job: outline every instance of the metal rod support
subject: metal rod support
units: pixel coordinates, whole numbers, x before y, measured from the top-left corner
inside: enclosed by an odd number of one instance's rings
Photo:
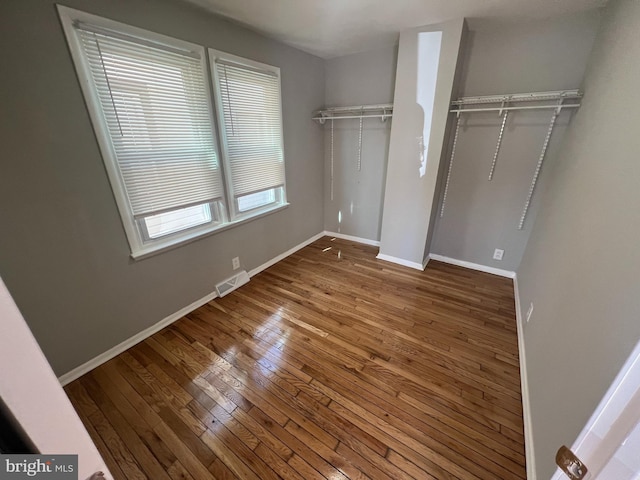
[[[456,146],[458,138],[461,117],[457,116],[456,125],[454,137],[450,159],[448,169],[445,186],[442,203],[440,211],[440,219],[444,216],[445,205],[449,188],[450,183],[451,173],[453,162],[455,155]]]
[[[359,127],[359,132],[358,153],[358,161],[357,165],[358,171],[361,171],[362,146],[362,142],[363,122],[363,118],[360,118]]]
[[[496,147],[493,158],[489,175],[488,180],[491,181],[493,177],[498,157],[502,141],[504,131],[509,112],[507,111],[503,113],[503,118],[498,138]]]
[[[560,105],[558,105],[552,116],[548,129],[539,158],[538,162],[536,166],[523,211],[519,222],[518,229],[522,230],[527,216],[531,201],[539,176],[546,154],[554,126],[557,118],[560,112]]]

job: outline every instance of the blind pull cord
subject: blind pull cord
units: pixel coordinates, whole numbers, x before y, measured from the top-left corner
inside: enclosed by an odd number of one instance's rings
[[[363,123],[363,119],[361,115],[360,119],[359,128],[359,133],[358,154],[358,158],[357,167],[358,171],[361,171],[361,167],[362,147],[362,143]]]
[[[457,117],[454,137],[448,169],[445,185],[441,208],[440,211],[440,218],[443,218],[444,214],[446,201],[451,179],[451,174],[453,163],[455,156],[455,152],[458,139],[459,131],[461,120],[459,113]]]
[[[505,111],[503,114],[503,118],[500,129],[496,146],[488,178],[488,182],[492,180],[494,175],[496,165],[500,150],[504,132],[509,112]]]
[[[561,110],[561,106],[562,99],[558,103],[558,107],[554,110],[546,135],[539,158],[531,183],[528,194],[518,227],[519,231],[523,229],[530,205],[533,194],[536,187],[540,172],[542,167],[557,118]]]
[[[332,118],[331,123],[331,151],[330,156],[331,154],[330,177],[330,181],[331,199],[333,202],[334,198],[334,121]]]
[[[108,74],[107,73],[102,53],[100,46],[100,43],[95,33],[93,33],[100,60],[101,65],[104,73],[108,89],[110,98],[114,111],[119,130],[121,136],[124,136],[119,117],[118,113],[113,96]]]
[[[231,136],[235,136],[234,122],[233,117],[233,111],[231,103],[231,97],[229,91],[227,71],[227,67],[226,64],[222,64],[224,72],[224,79],[225,87],[227,95],[227,101],[229,108],[229,114],[231,126]]]

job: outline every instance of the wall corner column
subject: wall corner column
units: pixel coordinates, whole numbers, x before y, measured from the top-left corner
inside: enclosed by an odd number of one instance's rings
[[[394,102],[394,114],[391,132],[381,231],[381,241],[379,258],[422,269],[428,254],[439,194],[439,182],[443,154],[446,150],[446,133],[450,104],[458,71],[465,21],[461,19],[449,22],[421,27],[401,32],[398,56]]]

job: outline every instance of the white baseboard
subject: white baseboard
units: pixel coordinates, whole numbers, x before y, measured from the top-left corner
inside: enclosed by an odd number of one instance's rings
[[[367,239],[360,237],[334,232],[328,231],[324,231],[324,235],[351,241],[367,245],[376,246],[381,246],[379,241]]]
[[[536,480],[537,476],[536,473],[531,413],[526,361],[524,337],[524,320],[522,313],[520,297],[517,278],[514,274],[514,289],[518,343],[521,386],[521,391],[523,407],[523,419],[524,427],[525,449],[527,480]]]
[[[403,259],[385,254],[380,253],[375,257],[378,259],[394,263],[412,268],[423,271],[424,269],[423,264]]]
[[[62,375],[58,379],[62,386],[66,385],[146,339],[194,310],[214,299],[218,296],[215,291],[199,299],[189,305],[170,315],[158,322],[108,350],[85,363]],[[253,276],[322,237],[325,236],[325,232],[321,232],[298,245],[279,255],[249,272],[249,276]]]
[[[459,266],[475,270],[500,276],[510,278],[515,278],[515,272],[478,264],[471,262],[456,259],[436,254],[430,253],[428,257],[434,260]]]
[[[127,350],[137,344],[196,309],[217,297],[216,291],[207,295],[199,299],[157,323],[136,334],[110,349],[58,378],[59,382],[64,386]]]
[[[297,245],[283,253],[279,255],[259,266],[249,271],[249,276],[252,277],[294,253],[319,239],[326,235],[324,231],[317,234],[305,241]]]

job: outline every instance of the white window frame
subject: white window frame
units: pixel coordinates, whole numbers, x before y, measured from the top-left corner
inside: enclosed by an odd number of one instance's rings
[[[212,67],[207,64],[207,53],[221,55],[241,64],[277,71],[280,83],[280,69],[275,67],[214,50],[208,49],[202,46],[132,26],[63,6],[57,5],[60,18],[100,149],[131,251],[131,256],[136,260],[187,243],[205,235],[224,230],[288,207],[285,191],[286,185],[282,187],[282,191],[274,203],[244,212],[239,212],[233,200],[226,156],[220,152],[226,147],[223,124],[213,110],[220,102]],[[216,155],[220,166],[225,192],[224,201],[210,204],[212,221],[208,223],[183,230],[154,239],[150,238],[145,229],[133,215],[125,185],[97,94],[93,86],[93,80],[78,37],[73,24],[77,21],[84,22],[152,42],[197,53],[199,54],[204,82],[212,86],[216,100],[215,104],[209,88],[207,88],[208,110],[212,125]],[[280,119],[280,128],[282,133],[282,95],[279,87]],[[280,145],[282,149],[284,159],[284,145]],[[216,108],[218,115],[220,110]]]
[[[224,118],[221,92],[218,86],[220,82],[216,61],[220,60],[257,70],[271,72],[276,76],[278,85],[278,98],[280,123],[279,127],[280,133],[280,146],[285,166],[283,133],[281,79],[280,68],[217,50],[208,48],[212,86],[216,102],[217,125],[220,136],[220,148],[225,172],[231,171],[226,130],[226,123]],[[285,184],[280,188],[274,189],[275,201],[269,204],[245,211],[240,211],[238,203],[235,199],[231,176],[230,174],[222,175],[225,182],[227,197],[227,206],[232,220],[240,220],[262,214],[288,205],[286,194],[286,167],[285,169]]]

